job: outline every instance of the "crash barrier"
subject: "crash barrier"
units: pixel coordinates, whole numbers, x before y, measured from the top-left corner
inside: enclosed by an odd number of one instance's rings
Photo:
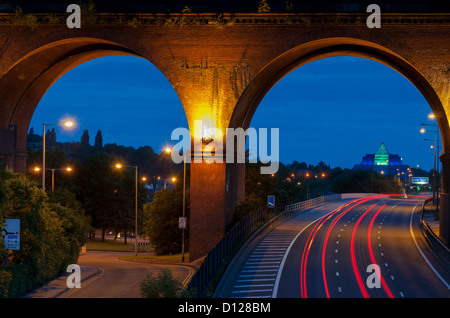
[[[427,199],[422,204],[422,208],[420,214],[420,229],[425,240],[428,246],[430,251],[432,251],[445,268],[450,268],[450,250],[438,237],[434,232],[429,225],[423,218],[425,207],[427,203],[434,199]]]
[[[301,201],[290,205],[287,205],[285,210],[288,212],[300,210],[305,209],[326,201],[337,200],[342,198],[342,194],[334,194],[332,195],[322,196],[311,199],[305,201]]]
[[[231,229],[212,250],[208,253],[203,262],[189,283],[187,288],[191,290],[198,297],[206,297],[208,293],[212,293],[211,286],[219,280],[222,273],[218,270],[225,270],[224,266],[229,262],[241,246],[250,235],[253,232],[265,222],[268,220],[268,217],[273,211],[266,207],[261,207],[258,210],[248,214],[237,223]],[[313,206],[326,201],[337,200],[341,198],[340,194],[323,196],[318,197],[286,206],[280,211],[279,215],[285,212],[300,210]]]

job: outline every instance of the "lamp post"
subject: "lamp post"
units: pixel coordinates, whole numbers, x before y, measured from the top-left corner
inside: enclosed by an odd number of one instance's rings
[[[186,193],[186,152],[184,148],[183,151],[183,199],[182,217],[185,218],[185,209],[186,203],[185,205]],[[185,256],[185,228],[182,228],[182,262],[184,262]],[[170,147],[166,147],[165,150],[166,153],[171,153],[172,149]]]
[[[68,172],[71,172],[72,170],[71,166],[66,168],[58,168],[60,169],[54,168],[47,168],[44,170],[52,171],[52,194],[54,191],[54,172],[57,171],[64,170]],[[41,169],[39,167],[35,167],[34,170],[36,171],[40,171]],[[44,171],[43,172],[44,174]]]
[[[70,120],[68,120],[63,122],[54,124],[43,124],[43,149],[42,168],[42,188],[45,192],[45,173],[46,169],[45,167],[45,163],[46,145],[46,128],[47,126],[58,125],[64,126],[67,128],[71,128],[74,126],[74,122]]]
[[[436,130],[437,131],[428,131],[429,132],[433,132],[435,134],[434,143],[434,165],[433,186],[433,203],[437,205],[439,193],[439,182],[438,178],[439,172],[439,165],[438,161],[439,151],[439,144],[440,140],[438,140],[437,134],[440,132]],[[420,124],[423,126],[429,126],[438,127],[437,125],[427,124]],[[427,131],[425,128],[423,128],[419,131],[422,133],[428,132]],[[435,117],[430,115],[430,119]],[[427,139],[423,139],[426,140],[432,141],[434,140]]]
[[[123,165],[119,163],[118,163],[114,166],[118,169],[122,169],[120,168],[125,167],[134,168],[135,170],[135,255],[136,257],[138,253],[137,250],[137,238],[138,234],[137,223],[137,215],[138,199],[137,201],[138,195],[138,168],[137,166],[133,166]]]

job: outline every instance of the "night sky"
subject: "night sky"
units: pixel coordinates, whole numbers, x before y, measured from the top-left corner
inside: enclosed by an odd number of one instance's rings
[[[280,128],[280,161],[286,164],[296,160],[316,165],[321,160],[332,167],[352,168],[366,153],[374,153],[383,141],[390,153],[397,154],[403,158],[403,163],[428,170],[433,168],[433,150],[429,148],[432,143],[423,138],[434,139],[434,133],[419,134],[420,123],[435,124],[427,117],[431,112],[429,105],[414,85],[394,70],[377,62],[361,58],[345,57],[332,57],[312,62],[293,71],[276,84],[263,99],[252,120],[251,128]],[[58,80],[47,92],[36,109],[30,125],[40,135],[43,123],[55,123],[68,116],[75,119],[77,127],[70,132],[57,128],[57,141],[80,141],[83,130],[88,129],[92,145],[98,129],[102,131],[103,142],[136,147],[148,145],[160,153],[166,144],[171,144],[170,138],[172,130],[178,127],[187,127],[187,122],[177,94],[166,78],[148,61],[140,58],[127,56],[111,56],[87,62],[71,70]]]

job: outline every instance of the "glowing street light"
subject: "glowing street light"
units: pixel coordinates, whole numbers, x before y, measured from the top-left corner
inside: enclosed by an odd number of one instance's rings
[[[434,150],[434,160],[433,187],[433,203],[437,205],[438,205],[439,191],[439,182],[438,178],[439,170],[439,161],[438,163],[439,157],[438,159],[439,153],[439,144],[438,135],[439,131],[438,129],[433,131],[428,131],[429,132],[433,132],[435,135],[434,142],[434,146],[429,147]],[[425,126],[431,126],[438,127],[438,125],[430,124],[423,124],[423,123],[420,125]],[[431,119],[435,118],[434,114],[430,114],[428,117]],[[422,134],[423,133],[428,132],[423,128],[420,130]]]
[[[68,121],[63,122],[63,125],[67,128],[72,128],[74,126],[74,122],[70,120],[66,120]]]
[[[183,158],[184,163],[183,168],[183,208],[182,217],[185,218],[185,211],[186,185],[186,150],[183,150]],[[185,251],[184,253],[185,245],[185,230],[186,229],[182,228],[182,262],[184,262],[184,257]],[[170,147],[166,147],[165,150],[166,153],[171,153],[172,149]],[[175,182],[176,178],[174,176],[171,181]]]
[[[45,170],[46,172],[45,166],[46,162],[45,158],[46,150],[46,126],[58,125],[63,126],[67,128],[71,128],[75,125],[73,121],[71,120],[66,120],[64,121],[59,123],[53,124],[43,124],[43,152],[42,169],[43,173],[42,174],[42,188],[45,192]]]
[[[137,210],[138,204],[137,200],[138,196],[138,167],[136,166],[132,166],[124,165],[120,163],[116,163],[115,167],[116,169],[120,169],[124,167],[128,167],[136,169],[135,170],[135,255],[136,257],[138,253],[137,250],[137,238],[138,234],[137,223]]]
[[[45,171],[52,171],[52,193],[54,193],[54,172],[57,171],[61,171],[63,170],[68,172],[72,172],[72,167],[68,166],[70,167],[62,168],[46,168]],[[36,172],[42,171],[41,170],[41,168],[39,167],[35,167],[32,169]]]

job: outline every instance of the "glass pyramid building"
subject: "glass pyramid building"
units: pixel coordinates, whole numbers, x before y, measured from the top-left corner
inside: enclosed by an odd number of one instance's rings
[[[378,149],[374,154],[366,154],[363,158],[361,163],[354,165],[353,170],[373,170],[379,173],[391,175],[396,175],[404,173],[403,175],[407,173],[409,166],[402,163],[402,159],[399,155],[395,154],[390,154],[387,149],[387,148],[383,142]]]

